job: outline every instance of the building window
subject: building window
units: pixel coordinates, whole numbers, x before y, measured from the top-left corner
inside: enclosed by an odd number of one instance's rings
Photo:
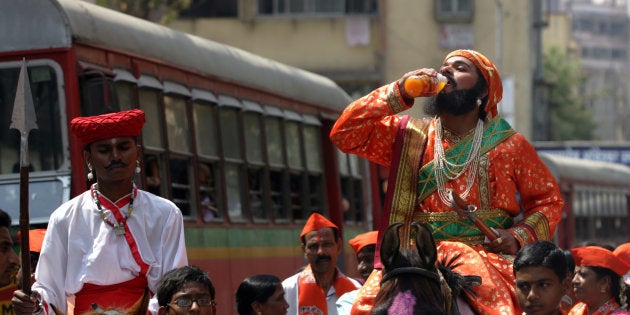
[[[180,11],[179,17],[186,18],[213,17],[237,17],[238,11],[238,1],[235,0],[231,1],[222,1],[200,0],[192,0],[190,5],[187,9]]]
[[[337,0],[258,0],[258,11],[259,15],[272,16],[284,16],[307,15],[311,16],[324,15],[337,15],[368,14],[373,15],[378,12],[378,0],[345,0],[341,1]]]
[[[467,23],[472,22],[474,10],[474,0],[435,0],[435,16],[437,21],[442,23],[446,22]]]

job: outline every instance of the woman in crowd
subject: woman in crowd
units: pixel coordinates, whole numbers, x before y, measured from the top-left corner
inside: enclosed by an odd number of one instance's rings
[[[621,310],[621,277],[628,271],[629,267],[610,250],[597,246],[587,246],[576,248],[571,250],[575,260],[576,270],[572,283],[575,296],[578,301],[569,312],[569,315],[608,315]]]
[[[236,292],[236,307],[239,315],[285,315],[289,306],[284,297],[284,291],[280,279],[273,275],[261,274],[251,276],[243,280]]]

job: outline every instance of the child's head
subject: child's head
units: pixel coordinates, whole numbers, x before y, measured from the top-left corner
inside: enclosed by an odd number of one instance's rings
[[[517,297],[520,305],[525,313],[529,315],[534,314],[549,314],[559,310],[560,301],[568,289],[570,284],[570,279],[567,278],[567,261],[563,250],[552,243],[547,241],[537,241],[523,247],[516,255],[513,266],[516,284],[515,288]]]

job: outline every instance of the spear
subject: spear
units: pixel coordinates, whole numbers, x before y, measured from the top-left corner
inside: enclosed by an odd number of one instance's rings
[[[34,105],[30,88],[30,82],[27,69],[26,60],[23,59],[18,81],[12,116],[12,122],[9,129],[17,129],[20,133],[20,213],[19,222],[21,234],[20,240],[21,252],[21,262],[22,276],[21,287],[24,292],[30,295],[31,291],[30,274],[31,274],[29,240],[29,230],[30,226],[29,211],[29,169],[30,163],[28,147],[28,137],[31,130],[37,128]]]

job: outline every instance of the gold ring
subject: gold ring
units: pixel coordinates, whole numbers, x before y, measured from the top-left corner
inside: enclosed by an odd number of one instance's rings
[[[500,237],[496,239],[496,241],[498,244],[502,244],[502,237]]]

